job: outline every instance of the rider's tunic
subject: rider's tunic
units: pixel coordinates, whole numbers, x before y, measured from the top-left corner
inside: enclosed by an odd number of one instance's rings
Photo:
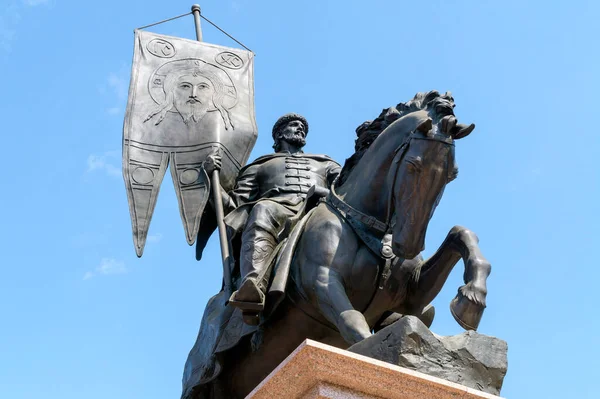
[[[225,221],[228,227],[236,233],[244,229],[250,213],[255,205],[259,204],[278,214],[282,213],[293,214],[300,208],[310,187],[314,185],[328,189],[340,170],[340,165],[327,156],[299,153],[291,154],[287,152],[280,152],[261,157],[241,170],[235,188],[229,194],[234,204],[228,204],[229,209],[235,208],[226,216]]]

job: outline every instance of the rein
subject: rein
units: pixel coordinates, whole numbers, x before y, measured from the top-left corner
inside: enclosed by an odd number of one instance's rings
[[[389,229],[389,223],[385,222],[385,223],[372,216],[366,214],[354,208],[348,204],[336,194],[333,184],[330,191],[325,201],[338,211],[346,219],[351,218],[361,223],[370,229],[382,235],[386,233]]]
[[[393,188],[390,192],[390,197],[388,200],[388,210],[385,223],[376,218],[366,214],[352,207],[337,195],[335,191],[335,181],[331,187],[330,194],[326,197],[325,201],[335,209],[347,220],[351,218],[363,224],[366,228],[374,231],[382,236],[390,230],[390,220],[392,216],[391,209],[393,193]],[[408,145],[413,137],[414,131],[408,135],[399,147],[394,152],[396,154],[391,164],[398,164],[394,173],[394,181],[397,175],[399,167],[399,162],[408,148]]]
[[[329,194],[326,198],[326,202],[340,212],[344,218],[351,218],[362,223],[365,227],[382,235],[386,233],[390,230],[390,224],[393,213],[392,209],[394,202],[393,198],[395,185],[400,163],[409,147],[411,140],[428,140],[442,142],[446,144],[454,146],[454,140],[450,137],[439,134],[428,136],[416,130],[409,134],[399,146],[394,151],[395,155],[391,165],[396,165],[391,189],[389,193],[387,217],[385,223],[354,208],[339,197],[335,191],[335,181],[332,186]]]
[[[387,221],[388,225],[393,215],[394,195],[394,191],[398,172],[400,165],[400,163],[409,147],[410,142],[413,140],[427,140],[441,142],[447,145],[454,146],[454,138],[437,133],[430,136],[419,131],[415,130],[408,135],[400,146],[395,151],[396,154],[392,163],[397,165],[394,172],[394,175],[391,189],[390,189],[388,201]]]

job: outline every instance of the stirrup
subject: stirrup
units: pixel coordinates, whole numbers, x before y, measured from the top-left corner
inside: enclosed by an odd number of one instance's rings
[[[230,305],[240,309],[243,311],[249,311],[253,313],[257,313],[264,310],[265,299],[265,295],[256,283],[251,279],[246,279],[242,284],[239,290],[235,291],[231,296],[228,301]],[[237,299],[237,295],[247,296],[251,296],[255,295],[258,296],[258,302],[254,301],[242,301]]]
[[[244,311],[259,312],[264,310],[264,303],[248,302],[241,301],[237,301],[233,299],[234,296],[237,291],[229,298],[228,304],[232,306],[240,309]]]

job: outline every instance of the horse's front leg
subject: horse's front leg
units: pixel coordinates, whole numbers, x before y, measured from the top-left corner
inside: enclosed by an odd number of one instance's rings
[[[452,311],[458,322],[466,329],[476,329],[485,305],[487,290],[486,280],[491,271],[491,265],[482,254],[479,248],[477,235],[464,227],[455,226],[450,231],[441,246],[433,255],[414,270],[413,278],[409,284],[409,300],[413,307],[425,306],[435,298],[443,286],[449,274],[457,262],[462,258],[465,265],[464,280],[465,284],[459,288],[459,293],[452,303]]]
[[[317,268],[317,275],[315,287],[315,292],[318,305],[322,313],[329,321],[335,325],[346,342],[351,345],[361,341],[371,335],[371,330],[363,314],[354,309],[347,295],[344,285],[342,276],[335,270],[327,266],[323,266]]]
[[[328,321],[334,324],[346,342],[351,345],[371,335],[371,330],[363,314],[354,308],[347,294],[344,274],[350,274],[359,248],[358,242],[352,230],[346,225],[340,217],[329,212],[325,206],[320,206],[308,223],[302,239],[302,245],[297,252],[305,255],[304,262],[298,266],[303,288]]]

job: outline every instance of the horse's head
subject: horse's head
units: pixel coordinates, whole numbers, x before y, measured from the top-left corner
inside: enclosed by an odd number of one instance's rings
[[[357,128],[356,153],[347,159],[335,186],[349,204],[374,217],[386,220],[392,227],[394,254],[407,260],[415,257],[423,248],[427,225],[441,197],[446,184],[457,176],[457,168],[454,161],[454,141],[470,134],[475,126],[459,124],[454,114],[454,100],[449,92],[442,95],[436,91],[416,93],[412,100],[383,110],[375,120],[363,123]],[[380,198],[373,194],[379,191],[385,194]],[[381,172],[388,169],[387,174]]]
[[[458,171],[455,161],[454,141],[469,135],[475,126],[458,124],[453,112],[454,102],[449,93],[442,95],[436,92],[423,93],[421,111],[427,111],[427,117],[422,119],[417,128],[409,134],[399,148],[389,173],[392,180],[392,193],[395,216],[392,220],[393,230],[393,250],[396,255],[411,260],[423,250],[427,226],[442,196],[445,186],[457,176]]]

